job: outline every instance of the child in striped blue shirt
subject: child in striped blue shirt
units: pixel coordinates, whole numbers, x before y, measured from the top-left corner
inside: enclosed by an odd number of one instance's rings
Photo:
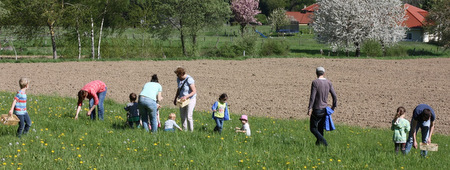
[[[30,80],[27,78],[21,78],[19,81],[20,88],[21,88],[17,93],[12,104],[12,106],[9,112],[9,116],[11,117],[13,113],[20,119],[19,126],[17,132],[17,136],[20,138],[22,134],[27,134],[32,123],[30,118],[27,112],[26,104],[27,100],[26,90],[29,88],[29,84]]]

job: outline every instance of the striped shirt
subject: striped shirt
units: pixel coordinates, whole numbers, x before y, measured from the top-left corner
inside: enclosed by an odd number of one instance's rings
[[[16,100],[15,108],[14,109],[14,113],[17,115],[24,115],[28,112],[27,111],[26,105],[27,97],[26,93],[21,90],[19,90],[14,98],[14,100]]]
[[[106,91],[106,87],[105,83],[99,80],[95,80],[85,85],[81,90],[84,90],[88,92],[88,94],[87,98],[90,99],[94,98],[94,105],[98,105],[99,101],[97,94],[102,92]],[[82,101],[84,100],[78,100],[78,106],[82,106]]]

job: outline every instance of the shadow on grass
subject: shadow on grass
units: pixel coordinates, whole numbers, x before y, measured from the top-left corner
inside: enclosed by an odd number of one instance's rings
[[[118,130],[124,130],[128,128],[130,128],[128,124],[126,123],[128,122],[116,123],[118,122],[112,124],[112,128]]]
[[[440,53],[434,53],[434,52],[422,49],[417,50],[415,49],[409,49],[408,51],[407,49],[407,54],[410,56],[443,56],[443,54],[442,53],[438,54]]]

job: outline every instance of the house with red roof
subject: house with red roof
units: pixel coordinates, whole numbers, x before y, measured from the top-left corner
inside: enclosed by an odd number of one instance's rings
[[[425,18],[429,12],[409,4],[405,3],[404,5],[406,9],[406,13],[405,15],[409,18],[403,23],[410,29],[406,32],[405,41],[419,41],[428,42],[429,38],[428,34],[427,34],[424,29]],[[289,11],[285,14],[292,17],[298,21],[300,25],[308,25],[312,22],[312,18],[314,11],[318,9],[319,5],[316,3],[302,9],[300,12],[296,11]]]
[[[316,4],[311,5],[307,7],[305,6],[300,12],[296,11],[287,11],[286,14],[287,15],[297,20],[300,26],[301,25],[309,25],[312,21],[312,17],[315,10],[319,7],[318,4],[314,3]]]
[[[426,33],[424,29],[424,25],[426,20],[425,17],[429,14],[427,13],[429,12],[409,4],[405,3],[404,5],[406,9],[406,14],[405,14],[408,18],[407,20],[403,22],[409,29],[406,33],[406,37],[405,40],[408,41],[415,41],[428,42],[429,40],[428,34]]]

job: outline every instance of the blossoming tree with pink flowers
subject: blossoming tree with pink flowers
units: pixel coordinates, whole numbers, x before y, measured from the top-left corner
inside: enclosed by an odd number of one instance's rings
[[[235,21],[239,23],[241,27],[241,35],[244,35],[245,28],[248,24],[253,23],[259,24],[258,20],[257,22],[255,16],[261,12],[262,11],[258,10],[259,4],[259,0],[232,0],[231,5],[231,9],[234,15],[234,17]]]

